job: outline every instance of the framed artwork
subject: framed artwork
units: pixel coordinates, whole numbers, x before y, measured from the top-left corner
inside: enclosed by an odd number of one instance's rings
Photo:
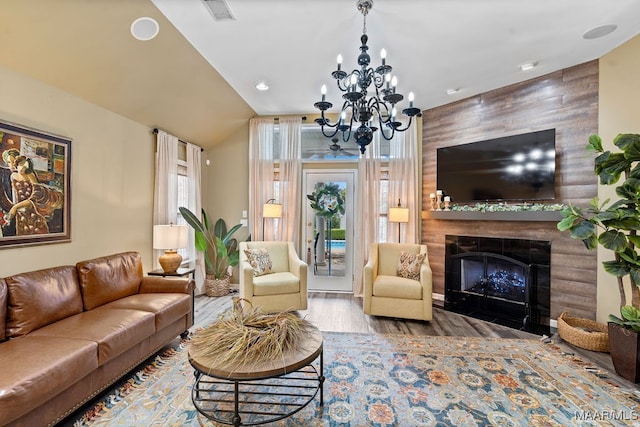
[[[66,242],[70,242],[71,216],[70,170],[71,162],[71,140],[0,121],[0,249],[19,246]]]

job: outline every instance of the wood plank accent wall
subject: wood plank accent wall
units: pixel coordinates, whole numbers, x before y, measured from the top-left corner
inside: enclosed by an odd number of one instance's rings
[[[590,62],[429,110],[423,111],[422,165],[423,171],[422,210],[430,209],[429,194],[436,191],[436,148],[553,128],[556,129],[556,202],[584,206],[597,194],[597,180],[593,171],[593,154],[585,151],[589,135],[598,131],[598,60]],[[551,270],[551,318],[555,319],[565,310],[574,316],[596,319],[596,251],[588,251],[583,244],[558,231],[555,222],[483,221],[424,219],[422,226],[422,242],[428,245],[429,259],[432,267],[434,292],[444,294],[444,270],[445,234],[547,240],[552,241]]]

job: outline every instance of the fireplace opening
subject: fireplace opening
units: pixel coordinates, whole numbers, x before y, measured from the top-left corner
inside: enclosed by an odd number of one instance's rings
[[[549,289],[550,275],[550,242],[515,239],[503,239],[461,236],[446,236],[447,246],[445,261],[445,309],[523,330],[540,334],[549,333],[550,295]]]

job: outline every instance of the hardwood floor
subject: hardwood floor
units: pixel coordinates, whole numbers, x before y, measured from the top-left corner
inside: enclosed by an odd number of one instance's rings
[[[435,306],[433,320],[428,322],[364,315],[362,305],[362,299],[354,297],[349,293],[336,293],[310,292],[308,298],[308,309],[298,313],[308,319],[322,331],[365,333],[400,334],[439,336],[485,337],[502,338],[541,339],[541,336],[450,312]],[[640,388],[616,375],[608,353],[594,352],[574,347],[564,342],[555,334],[549,338],[565,352],[573,354],[581,359],[594,365],[607,372],[609,381],[624,388]],[[238,294],[214,298],[203,295],[195,298],[195,328],[205,326],[216,320],[219,315],[231,307],[233,296]]]

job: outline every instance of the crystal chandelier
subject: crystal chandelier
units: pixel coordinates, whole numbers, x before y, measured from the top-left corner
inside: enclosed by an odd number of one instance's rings
[[[421,110],[413,106],[414,98],[412,91],[408,96],[409,106],[401,112],[410,118],[406,127],[402,128],[402,123],[396,118],[396,104],[404,99],[403,95],[396,92],[397,78],[391,76],[392,67],[386,63],[386,51],[382,48],[381,55],[381,65],[374,69],[370,66],[370,56],[367,52],[369,48],[367,44],[368,38],[366,34],[366,17],[373,4],[373,0],[357,0],[357,8],[362,14],[364,18],[363,32],[358,60],[359,69],[355,69],[349,74],[341,70],[342,55],[338,55],[337,68],[331,75],[335,79],[344,99],[339,120],[332,124],[325,116],[325,112],[334,105],[326,100],[326,85],[322,86],[322,100],[313,105],[321,111],[321,117],[314,121],[320,125],[323,135],[328,138],[332,138],[341,131],[343,141],[347,143],[353,131],[355,141],[360,147],[360,152],[364,154],[367,145],[371,143],[374,132],[380,130],[380,134],[387,140],[391,140],[397,132],[406,131],[410,126],[414,116],[421,117]]]

